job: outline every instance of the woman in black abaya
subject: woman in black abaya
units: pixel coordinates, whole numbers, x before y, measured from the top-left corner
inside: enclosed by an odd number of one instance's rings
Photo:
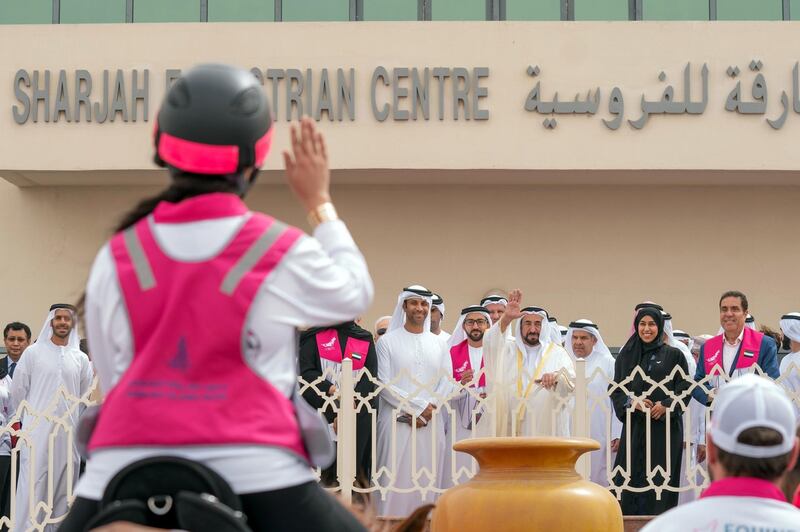
[[[664,324],[661,311],[654,308],[643,308],[635,315],[635,332],[622,349],[615,362],[614,388],[610,395],[617,416],[623,424],[619,450],[614,465],[622,467],[630,476],[629,487],[640,488],[649,486],[648,473],[659,467],[666,471],[666,476],[658,472],[652,478],[653,486],[678,488],[683,448],[683,411],[691,397],[688,393],[690,383],[684,375],[688,375],[688,368],[684,355],[677,349],[663,343]],[[621,504],[624,515],[657,515],[677,505],[679,492],[663,490],[657,501],[655,488],[639,492],[623,489]],[[637,368],[656,384],[646,381],[638,371],[630,382],[621,385]],[[624,480],[620,473],[613,478],[616,486],[623,486]],[[646,455],[648,445],[650,453],[649,469]],[[650,427],[650,439],[646,438],[648,422]],[[672,375],[677,365],[684,373],[677,372]]]

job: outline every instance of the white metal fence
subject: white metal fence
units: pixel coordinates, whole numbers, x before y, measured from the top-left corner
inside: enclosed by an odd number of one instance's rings
[[[710,482],[705,464],[696,460],[697,449],[705,443],[703,430],[712,412],[693,400],[693,408],[700,408],[699,415],[683,415],[677,404],[686,400],[698,384],[689,375],[690,388],[680,396],[670,394],[674,402],[666,415],[682,415],[684,420],[681,486],[669,486],[670,466],[653,465],[650,449],[651,423],[647,421],[645,441],[630,441],[630,432],[619,435],[612,428],[613,409],[607,395],[618,387],[633,399],[626,415],[631,416],[638,398],[627,389],[635,375],[631,375],[619,383],[599,369],[586,376],[584,360],[577,360],[574,387],[569,394],[555,395],[547,410],[530,411],[538,395],[551,393],[537,386],[526,402],[511,403],[508,413],[497,412],[499,390],[485,390],[454,382],[450,375],[435,375],[426,382],[414,381],[414,389],[398,390],[394,385],[396,381],[382,382],[366,370],[351,371],[351,360],[345,359],[339,374],[326,373],[312,382],[299,381],[301,392],[314,392],[324,401],[321,411],[328,410],[336,415],[337,458],[334,479],[328,487],[348,502],[360,495],[369,495],[373,501],[385,500],[393,494],[410,494],[421,503],[434,499],[450,486],[464,482],[475,473],[475,462],[448,450],[458,439],[475,436],[495,436],[502,432],[501,418],[505,415],[511,419],[511,435],[533,435],[529,429],[538,425],[535,421],[520,433],[519,418],[547,416],[551,428],[557,433],[559,416],[567,415],[569,435],[589,438],[591,425],[605,427],[603,446],[607,450],[618,435],[626,439],[627,453],[644,453],[647,466],[647,484],[637,487],[630,484],[630,472],[620,467],[614,468],[614,453],[608,452],[601,457],[605,464],[605,478],[598,481],[620,495],[623,489],[635,492],[653,490],[659,499],[664,492],[698,493]],[[54,515],[59,495],[72,502],[74,485],[78,474],[77,462],[70,460],[62,467],[57,457],[74,451],[75,431],[69,414],[93,404],[89,394],[79,399],[61,390],[44,412],[33,412],[28,402],[23,402],[0,431],[0,438],[6,442],[12,435],[20,439],[11,453],[10,472],[12,480],[18,473],[18,456],[22,456],[22,474],[32,474],[46,461],[48,472],[46,496],[39,501],[31,490],[26,494],[17,492],[15,482],[10,482],[10,516],[0,519],[0,525],[16,530],[17,500],[25,496],[29,513],[36,516],[37,526],[28,529],[40,531],[63,520],[64,515]],[[405,411],[414,412],[413,399],[422,394],[433,397],[438,407],[427,426],[418,427],[401,420]],[[800,414],[800,369],[793,364],[777,381],[786,391]],[[358,440],[356,427],[360,419],[369,440],[366,457],[357,457]],[[644,397],[657,388],[665,389],[665,382],[653,382],[637,367],[646,387],[638,397]],[[366,377],[375,388],[369,393],[356,393],[355,384]],[[590,474],[590,457],[586,456],[578,462],[578,470],[587,479]],[[326,380],[337,383],[336,392],[329,397],[322,384]],[[392,408],[392,414],[379,421],[379,408]],[[363,464],[369,465],[362,478],[356,478]],[[601,394],[591,392],[609,386],[611,391]],[[389,393],[394,407],[380,397]],[[21,420],[25,421],[19,431],[12,424]],[[716,377],[708,377],[706,381],[716,385]],[[47,452],[39,448],[46,439]],[[671,375],[684,372],[677,366]],[[42,439],[42,430],[50,432]]]

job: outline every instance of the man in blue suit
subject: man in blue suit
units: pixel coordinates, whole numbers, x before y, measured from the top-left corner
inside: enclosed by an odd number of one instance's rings
[[[722,294],[719,304],[721,326],[723,333],[710,339],[701,347],[695,378],[699,384],[692,392],[693,397],[704,405],[710,404],[709,394],[723,383],[726,377],[733,379],[743,374],[754,372],[756,365],[767,375],[775,380],[780,376],[777,355],[777,345],[772,338],[745,326],[748,309],[748,298],[740,291],[729,291]]]
[[[14,372],[23,352],[31,342],[31,330],[26,324],[19,322],[13,322],[5,325],[3,335],[7,356],[0,360],[0,387],[5,387],[8,393],[10,389],[10,381],[13,377]],[[11,481],[10,464],[11,438],[6,434],[0,441],[0,514],[6,517],[10,516],[10,499]],[[4,425],[14,412],[2,412]]]

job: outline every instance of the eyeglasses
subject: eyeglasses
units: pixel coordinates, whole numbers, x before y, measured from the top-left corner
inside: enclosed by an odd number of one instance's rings
[[[485,319],[468,319],[464,321],[464,324],[469,327],[476,325],[480,326],[484,326],[488,325],[489,322]]]
[[[380,336],[381,336],[387,332],[387,328],[380,328],[378,329],[377,330],[377,335]]]

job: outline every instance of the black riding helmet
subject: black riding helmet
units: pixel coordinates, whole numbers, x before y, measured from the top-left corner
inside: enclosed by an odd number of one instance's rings
[[[270,148],[272,133],[272,118],[265,93],[253,74],[243,69],[221,64],[207,64],[197,66],[184,73],[169,89],[158,113],[155,134],[156,164],[172,168],[174,173],[202,176],[215,176],[242,183],[243,170],[249,167],[260,168]],[[249,181],[255,179],[255,172]]]

